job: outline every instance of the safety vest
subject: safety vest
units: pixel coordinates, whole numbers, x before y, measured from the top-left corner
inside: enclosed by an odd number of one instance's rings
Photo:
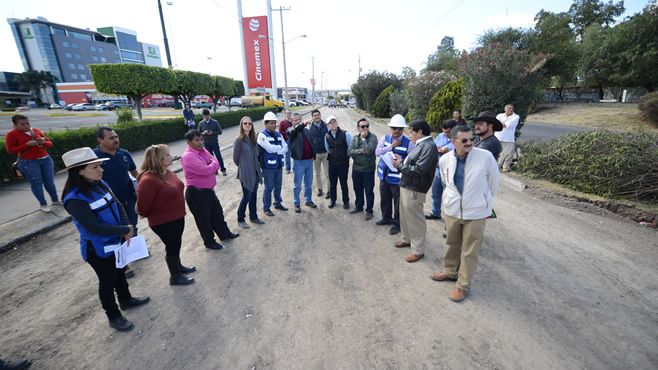
[[[401,178],[401,174],[396,170],[390,170],[381,158],[378,165],[377,172],[379,179],[388,183],[392,185],[399,185]],[[401,158],[402,162],[407,157],[411,140],[404,135],[400,137],[401,144],[392,150],[393,154],[398,154]],[[384,141],[386,145],[391,145],[393,141],[393,137],[389,134],[384,137]]]
[[[90,208],[95,215],[99,223],[117,225],[121,225],[121,219],[120,212],[117,200],[108,192],[99,193],[92,191],[90,197],[81,192],[78,188],[75,188],[68,193],[64,199],[64,203],[70,199],[74,199],[81,200],[89,204]],[[96,255],[102,258],[109,258],[114,252],[106,252],[104,246],[120,244],[121,236],[105,236],[93,234],[86,230],[74,217],[73,221],[80,234],[80,249],[82,257],[86,262],[87,258],[87,244],[89,241],[93,245]],[[109,188],[108,184],[101,180],[104,186]]]
[[[283,167],[284,161],[284,156],[276,153],[270,153],[266,151],[263,147],[259,145],[259,160],[263,169],[275,169]],[[263,130],[262,132],[271,145],[276,145],[281,146],[283,141],[280,133],[276,132],[273,133],[268,130]]]

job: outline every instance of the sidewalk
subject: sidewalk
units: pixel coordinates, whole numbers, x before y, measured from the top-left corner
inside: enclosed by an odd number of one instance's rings
[[[71,220],[70,216],[62,206],[52,206],[52,213],[46,213],[39,210],[39,204],[31,192],[29,183],[24,182],[17,184],[0,188],[0,202],[2,206],[0,210],[0,253],[14,246]],[[224,154],[232,150],[233,143],[239,132],[239,127],[235,126],[224,129],[222,135],[218,137],[223,158],[231,160],[232,156]],[[173,156],[180,156],[187,147],[186,140],[167,143]],[[67,177],[67,172],[56,174],[55,181],[59,197],[60,196]],[[137,165],[138,170],[143,160],[144,150],[131,153],[134,161]],[[176,161],[170,169],[176,173],[182,171],[181,162]],[[228,176],[235,176],[235,165],[227,164]],[[263,127],[262,120],[254,121],[254,128],[259,132]],[[297,112],[305,115],[312,109],[304,109]],[[46,199],[50,202],[49,195],[45,193]],[[277,114],[278,119],[282,119],[283,115]]]

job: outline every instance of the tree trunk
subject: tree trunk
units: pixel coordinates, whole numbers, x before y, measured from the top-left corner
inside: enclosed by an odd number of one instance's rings
[[[564,87],[562,86],[560,86],[556,88],[557,92],[558,92],[560,101],[564,101],[563,93]]]
[[[604,98],[604,91],[602,86],[600,85],[598,86],[599,94],[599,100],[603,100]]]
[[[138,119],[141,122],[143,118],[141,108],[141,102],[144,96],[140,95],[129,95],[130,99],[132,100],[136,110]]]

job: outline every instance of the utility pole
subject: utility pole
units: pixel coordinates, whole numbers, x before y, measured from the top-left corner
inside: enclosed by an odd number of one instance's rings
[[[243,83],[244,87],[245,95],[249,95],[248,79],[247,64],[246,58],[245,41],[244,35],[243,22],[242,9],[241,0],[237,0],[237,6],[240,32],[242,53],[243,63],[243,67],[244,79]]]
[[[273,11],[280,11],[281,29],[281,36],[282,44],[284,72],[284,89],[283,93],[284,99],[284,105],[287,109],[289,105],[288,90],[287,75],[286,56],[283,19],[283,10],[290,10],[290,7],[284,9],[281,5],[279,9],[273,9]]]
[[[314,68],[314,56],[312,56],[312,76],[311,80],[312,88],[312,99],[313,99],[312,103],[315,104],[315,87]]]
[[[170,53],[167,36],[166,33],[165,24],[162,9],[161,2],[162,1],[158,0],[158,6],[161,23],[162,30],[164,39],[164,43],[166,54],[169,69],[173,68]]]
[[[274,52],[273,37],[272,24],[273,22],[272,17],[272,13],[271,0],[267,0],[267,9],[268,31],[269,39],[268,41],[270,58],[271,70],[272,94],[271,92],[272,97],[278,99],[278,91],[276,81],[276,73]]]
[[[360,79],[361,71],[361,60],[360,55],[359,53],[358,60],[358,79],[356,80]]]

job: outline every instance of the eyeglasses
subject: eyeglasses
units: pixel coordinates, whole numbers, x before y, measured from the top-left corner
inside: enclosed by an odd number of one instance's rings
[[[391,127],[392,130],[397,131],[402,131],[405,129],[403,128],[395,127]]]
[[[474,142],[474,138],[464,138],[459,141],[463,144],[466,144],[468,142]]]
[[[363,128],[369,128],[369,125],[361,125],[358,127]]]

